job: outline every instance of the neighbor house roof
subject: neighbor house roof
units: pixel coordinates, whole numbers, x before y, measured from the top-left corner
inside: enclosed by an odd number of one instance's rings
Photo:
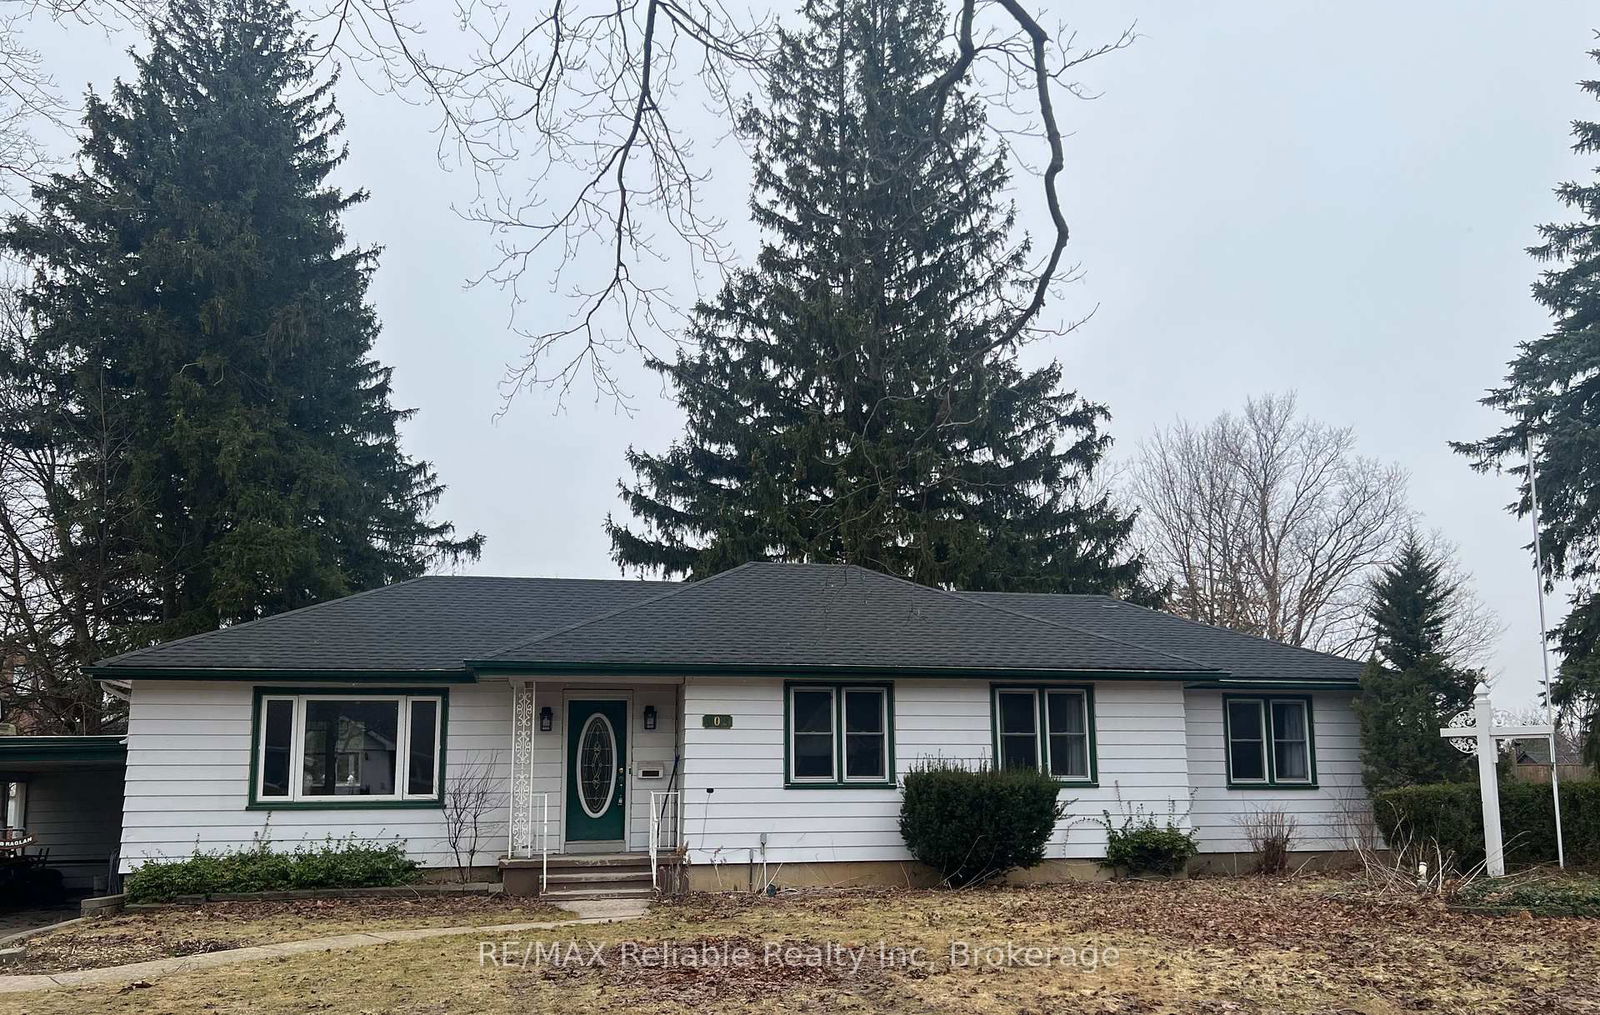
[[[1229,681],[1355,683],[1357,663],[1194,623],[1101,597],[947,592],[849,565],[752,563],[692,583],[443,576],[423,578],[125,654],[90,669],[100,677],[345,679],[399,677],[470,681],[481,671],[539,672],[844,673],[1065,676],[1092,673],[1175,678],[1225,686]]]
[[[1080,627],[1170,653],[1179,654],[1228,673],[1229,678],[1242,681],[1311,682],[1357,682],[1364,664],[1352,659],[1293,646],[1098,595],[1058,595],[1034,593],[962,593],[970,599],[1003,605],[1016,611],[1058,623]]]
[[[1550,743],[1548,737],[1542,738],[1525,738],[1515,741],[1517,764],[1550,765]],[[1564,732],[1559,732],[1556,737],[1559,763],[1563,765],[1580,765],[1584,763],[1582,744],[1579,739]]]
[[[126,762],[126,737],[122,735],[22,735],[18,736],[0,736],[0,772],[7,775],[26,772],[52,771],[65,768],[118,767]]]

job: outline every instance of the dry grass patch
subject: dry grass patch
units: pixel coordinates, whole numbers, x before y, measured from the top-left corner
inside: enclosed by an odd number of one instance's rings
[[[1600,1013],[1600,920],[1533,920],[1460,914],[1423,902],[1374,904],[1331,895],[1327,882],[1246,878],[997,888],[966,892],[842,891],[785,895],[773,900],[744,896],[704,896],[657,908],[646,920],[519,935],[523,945],[574,940],[608,958],[604,965],[483,962],[479,941],[471,936],[311,955],[169,977],[144,988],[79,990],[0,999],[34,1015],[92,1015],[99,1012],[364,1013],[523,1015],[626,1011],[633,1015],[829,1015],[836,1012],[890,1012],[899,1015],[1041,1015],[1045,1013],[1384,1013],[1417,1012]],[[1009,941],[1097,956],[1095,965],[950,963],[951,942],[993,947]],[[752,963],[646,967],[621,961],[622,952],[665,942],[689,949],[746,947],[756,955]],[[770,947],[870,949],[862,965],[765,964],[760,957]],[[924,965],[878,964],[879,941],[893,948],[924,948]]]
[[[448,926],[470,926],[573,919],[573,913],[527,900],[493,896],[427,895],[415,897],[236,902],[217,902],[140,911],[91,920],[29,940],[27,959],[0,971],[6,974],[53,972],[102,967],[258,945],[368,931]]]

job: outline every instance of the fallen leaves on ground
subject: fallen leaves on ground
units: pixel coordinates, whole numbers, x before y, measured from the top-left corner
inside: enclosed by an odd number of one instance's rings
[[[26,958],[6,969],[7,974],[72,971],[199,954],[254,945],[369,931],[435,926],[478,925],[572,919],[572,914],[525,899],[491,896],[420,895],[413,897],[284,900],[280,901],[216,902],[139,911],[95,919],[28,940]]]
[[[106,987],[17,996],[30,1015],[144,1015],[206,1011],[255,1015],[302,1013],[413,1015],[594,1015],[618,1010],[637,1015],[820,1015],[881,1012],[897,1015],[1154,1015],[1164,1013],[1215,1015],[1399,1015],[1405,1013],[1600,1015],[1600,919],[1532,920],[1452,912],[1432,901],[1356,897],[1350,884],[1289,878],[1209,878],[1190,881],[1089,883],[934,891],[819,890],[781,893],[778,897],[702,896],[656,907],[645,920],[512,935],[523,943],[579,942],[608,961],[570,966],[484,962],[482,942],[470,935],[345,952],[309,954],[165,977],[128,996]],[[672,942],[684,948],[875,947],[924,947],[932,961],[924,966],[681,963],[655,968],[619,962],[624,949]],[[1013,941],[1118,954],[1118,960],[1068,966],[960,965],[949,961],[950,941],[982,943]]]

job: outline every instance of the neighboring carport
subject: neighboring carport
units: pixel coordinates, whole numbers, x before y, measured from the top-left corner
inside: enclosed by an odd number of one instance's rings
[[[10,837],[24,836],[23,853],[42,858],[44,866],[60,871],[65,888],[74,893],[105,892],[110,886],[120,840],[127,744],[123,735],[104,736],[0,736],[0,784],[4,784],[5,822]]]

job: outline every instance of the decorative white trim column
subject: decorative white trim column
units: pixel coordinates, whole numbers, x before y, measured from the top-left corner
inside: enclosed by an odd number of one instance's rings
[[[537,723],[534,682],[515,678],[510,681],[512,698],[511,721],[511,774],[508,857],[515,859],[532,857],[534,853],[534,747]]]

